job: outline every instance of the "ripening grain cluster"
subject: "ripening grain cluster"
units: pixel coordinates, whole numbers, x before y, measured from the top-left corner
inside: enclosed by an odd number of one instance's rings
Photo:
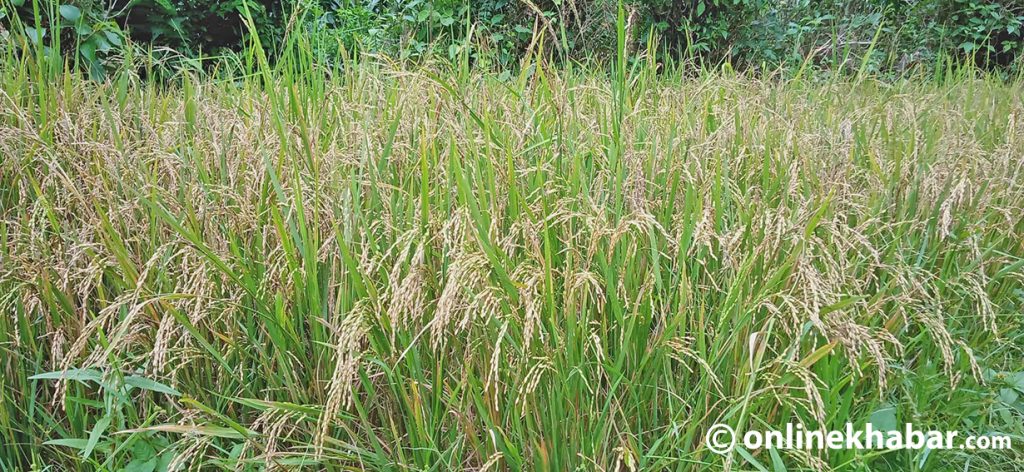
[[[455,68],[408,68],[367,61],[335,74],[264,71],[247,75],[185,74],[160,84],[129,70],[99,84],[72,72],[46,78],[30,62],[7,61],[0,87],[0,469],[27,470],[681,470],[1015,470],[1024,451],[738,451],[722,457],[707,450],[703,437],[711,424],[726,423],[741,431],[798,423],[828,430],[887,418],[925,428],[1022,435],[1024,384],[1024,91],[1019,84],[971,74],[941,80],[759,79],[726,72],[689,76],[642,63],[609,74],[531,64],[508,80]]]

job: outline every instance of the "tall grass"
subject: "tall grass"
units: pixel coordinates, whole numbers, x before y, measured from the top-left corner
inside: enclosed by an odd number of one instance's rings
[[[702,438],[711,424],[727,423],[740,432],[799,422],[811,428],[840,429],[848,422],[911,422],[919,428],[1009,434],[1023,442],[1024,118],[1021,85],[951,68],[941,80],[761,79],[723,71],[692,72],[629,56],[622,42],[611,74],[575,67],[557,70],[532,56],[508,82],[466,66],[399,67],[381,59],[351,60],[344,71],[317,69],[299,37],[275,66],[257,49],[215,73],[183,72],[171,83],[155,83],[128,66],[100,84],[34,56],[7,51],[0,73],[0,405],[0,470],[239,470],[306,467],[311,470],[1010,470],[1021,466],[1022,451],[954,451],[708,452]]]

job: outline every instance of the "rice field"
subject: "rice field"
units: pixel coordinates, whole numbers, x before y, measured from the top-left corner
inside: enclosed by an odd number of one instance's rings
[[[160,82],[129,67],[100,84],[35,57],[7,54],[0,80],[0,470],[673,470],[1021,470],[1024,459],[1024,96],[1021,84],[967,70],[888,83],[869,78],[758,77],[726,71],[690,72],[644,59],[606,71],[528,61],[511,79],[457,65],[403,66],[372,58],[332,73],[287,60],[271,68],[258,55],[236,69],[188,72]],[[816,429],[888,423],[1016,438],[1013,450],[784,451],[738,449],[722,456],[707,450],[704,435],[718,422],[742,431],[778,427],[790,422]]]

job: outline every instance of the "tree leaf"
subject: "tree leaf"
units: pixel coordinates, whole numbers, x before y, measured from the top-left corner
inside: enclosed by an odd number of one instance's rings
[[[79,50],[80,54],[91,63],[92,62],[96,61],[96,56],[95,54],[96,50],[96,46],[91,42],[85,42],[80,45]]]
[[[145,461],[137,459],[130,462],[123,468],[124,472],[152,472],[157,469],[158,457],[152,457]]]
[[[81,10],[77,7],[68,4],[64,4],[59,6],[59,11],[61,16],[67,20],[73,22],[77,22],[81,17]]]
[[[173,13],[177,13],[176,7],[168,0],[156,0],[156,3],[160,5],[162,7],[169,12]]]
[[[103,33],[111,45],[119,47],[123,44],[121,37],[117,33],[110,31]]]
[[[1008,378],[1009,383],[1015,387],[1019,392],[1024,393],[1024,372],[1015,372],[1017,373],[1010,374]]]
[[[32,44],[36,44],[42,39],[46,37],[47,32],[46,28],[37,29],[32,27],[25,27],[24,29],[25,33],[28,37]]]
[[[881,431],[892,431],[897,430],[897,421],[895,407],[889,403],[884,403],[874,412],[871,415],[869,421],[873,427],[874,430]]]

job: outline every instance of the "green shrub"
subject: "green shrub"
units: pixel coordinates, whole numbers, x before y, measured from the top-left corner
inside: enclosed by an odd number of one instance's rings
[[[1013,62],[1024,48],[1024,4],[1012,4],[1008,2],[979,0],[946,0],[941,3],[938,16],[945,26],[949,40],[958,52],[973,58],[981,65],[995,65],[1006,66]]]
[[[315,58],[319,63],[338,64],[343,58],[343,51],[352,51],[364,46],[372,50],[380,48],[374,38],[379,35],[380,18],[366,7],[342,5],[340,1],[332,1],[328,6],[318,1],[305,6],[309,9],[305,13],[303,27],[310,41],[311,48]]]
[[[22,0],[13,0],[0,6],[0,31],[3,35],[4,44],[16,46],[20,44],[32,48],[42,49],[42,57],[59,64],[61,57],[68,57],[73,63],[81,65],[94,79],[102,78],[108,63],[118,55],[126,39],[120,27],[108,10],[102,8],[102,2],[86,1],[69,3],[37,2]]]
[[[473,50],[474,60],[484,65],[514,66],[524,48],[532,37],[533,14],[516,0],[488,0],[472,3],[456,0],[418,0],[408,1],[393,0],[380,2],[368,2],[373,5],[373,11],[381,21],[373,32],[378,46],[401,57],[414,58],[436,52],[453,59],[468,42],[474,41],[479,45]],[[553,16],[551,10],[542,10],[548,20]],[[467,19],[473,26],[472,37],[468,37],[470,30],[467,26]]]
[[[749,28],[753,21],[765,11],[768,3],[764,0],[657,0],[648,2],[636,2],[640,5],[647,5],[646,19],[664,38],[666,45],[676,53],[702,54],[724,57],[736,40],[741,38],[745,30]]]
[[[168,47],[191,55],[243,48],[248,31],[242,12],[247,9],[264,46],[275,52],[289,28],[301,28],[319,62],[341,62],[345,52],[360,49],[418,61],[429,56],[455,59],[467,51],[475,67],[513,71],[527,51],[543,49],[560,60],[605,60],[615,55],[616,19],[620,0],[285,0],[115,0],[41,1],[7,0],[0,12],[0,28],[30,43],[45,39],[44,47],[60,44],[62,53],[71,55],[94,76],[100,76],[128,35],[136,42]],[[729,62],[738,68],[802,68],[807,64],[824,73],[843,73],[854,71],[903,73],[918,66],[932,67],[941,56],[953,56],[989,69],[1004,68],[1018,62],[1024,47],[1024,4],[987,0],[794,0],[783,2],[764,0],[623,0],[632,47],[644,47],[650,32],[657,35],[660,55],[693,57],[705,63]],[[289,18],[302,19],[291,27]],[[20,28],[10,22],[20,18]],[[296,6],[300,15],[291,16]]]
[[[291,8],[292,2],[267,0],[119,0],[123,5],[123,15],[119,19],[136,40],[197,52],[240,48],[247,30],[242,18],[246,5],[264,44],[273,44],[284,32],[285,20]]]
[[[242,48],[247,29],[243,21],[243,10],[246,5],[265,44],[272,44],[284,34],[285,19],[291,8],[291,3],[268,0],[116,0],[109,2],[93,0],[70,0],[66,2],[21,0],[11,0],[0,13],[0,18],[10,31],[35,32],[26,37],[31,40],[46,39],[55,28],[61,31],[60,43],[66,48],[78,48],[89,66],[103,65],[103,54],[115,51],[122,45],[123,30],[136,42],[170,47],[180,51],[193,53]],[[50,46],[55,38],[49,38],[45,45]]]

